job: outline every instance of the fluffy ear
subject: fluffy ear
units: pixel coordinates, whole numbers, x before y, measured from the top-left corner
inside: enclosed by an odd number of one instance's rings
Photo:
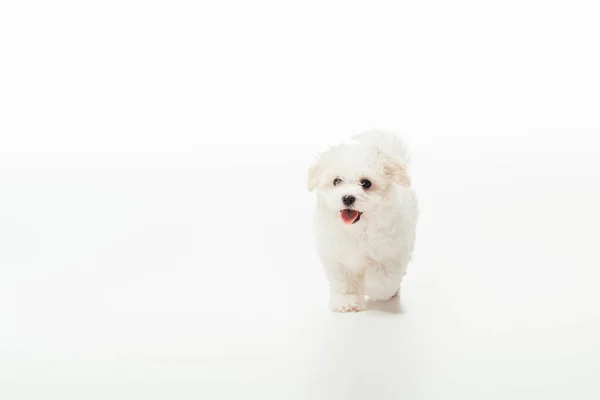
[[[406,166],[398,161],[390,160],[385,164],[384,168],[384,172],[387,177],[393,182],[406,187],[411,187],[411,182]]]
[[[320,178],[320,174],[321,170],[320,164],[317,162],[310,167],[308,171],[307,182],[307,187],[310,192],[312,192],[316,187]]]

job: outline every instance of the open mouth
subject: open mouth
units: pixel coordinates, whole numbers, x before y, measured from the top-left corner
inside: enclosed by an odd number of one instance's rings
[[[358,211],[349,209],[345,209],[340,211],[341,217],[344,223],[347,224],[353,224],[359,221],[362,213]]]

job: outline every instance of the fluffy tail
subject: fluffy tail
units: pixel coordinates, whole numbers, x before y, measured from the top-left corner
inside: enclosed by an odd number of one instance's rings
[[[375,146],[380,152],[384,153],[389,157],[406,166],[408,166],[410,160],[410,156],[408,147],[396,133],[390,131],[382,130],[370,130],[353,136],[353,139],[364,144]]]

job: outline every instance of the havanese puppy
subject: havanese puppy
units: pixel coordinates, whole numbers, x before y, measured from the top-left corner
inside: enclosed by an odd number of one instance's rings
[[[351,143],[336,145],[322,154],[308,172],[308,190],[317,192],[316,227],[316,247],[330,285],[330,307],[338,312],[357,312],[365,309],[365,296],[372,300],[387,300],[399,294],[400,286],[413,252],[418,211],[417,199],[408,174],[408,151],[404,143],[393,133],[378,130],[363,133],[352,137]]]

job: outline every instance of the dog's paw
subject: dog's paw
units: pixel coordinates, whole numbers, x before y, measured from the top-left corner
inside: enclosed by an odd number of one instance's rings
[[[341,313],[359,312],[364,310],[366,308],[362,305],[356,304],[355,303],[351,303],[351,304],[344,305],[333,309],[333,311]]]
[[[331,307],[334,312],[346,313],[351,312],[359,312],[365,310],[365,303],[363,297],[357,295],[347,294],[333,293],[331,296]]]

